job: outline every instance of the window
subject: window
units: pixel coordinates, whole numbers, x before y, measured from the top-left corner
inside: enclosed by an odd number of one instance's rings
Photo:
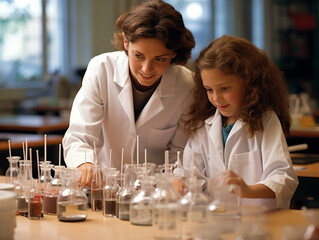
[[[62,67],[64,62],[62,55],[63,47],[62,31],[63,33],[61,9],[63,0],[0,0],[0,87],[33,86],[44,80],[48,73],[52,73],[56,71],[63,71]]]

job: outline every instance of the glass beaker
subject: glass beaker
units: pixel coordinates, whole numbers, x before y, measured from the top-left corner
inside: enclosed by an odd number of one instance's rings
[[[78,184],[78,180],[81,175],[80,169],[74,168],[66,168],[63,172],[63,176],[65,180],[66,185],[59,194],[57,200],[57,217],[60,221],[73,222],[82,221],[86,220],[87,216],[88,199],[86,195],[83,190],[79,188]]]
[[[136,175],[134,171],[134,165],[132,164],[125,164],[124,167],[124,185],[122,190],[120,194],[119,195],[118,201],[119,215],[119,219],[128,221],[130,218],[130,202],[136,194],[136,191],[134,187],[134,183],[136,179]]]
[[[130,207],[130,220],[131,224],[138,225],[147,226],[151,226],[152,224],[152,215],[154,200],[153,196],[154,190],[154,177],[148,176],[144,176],[144,177],[141,181],[141,188],[140,190],[135,197],[131,200]]]
[[[31,187],[33,183],[33,179],[31,175],[31,161],[29,160],[20,160],[19,162],[19,166],[20,172],[19,170],[18,180],[15,185],[15,191],[17,195],[17,212],[20,214],[26,214],[28,211],[28,205],[27,201],[29,188]]]
[[[7,157],[7,159],[9,163],[9,167],[6,171],[5,175],[6,181],[6,183],[15,184],[15,183],[18,179],[19,171],[19,167],[18,165],[20,158],[19,156],[10,156],[12,157]]]
[[[232,232],[235,230],[235,226],[240,222],[241,216],[240,191],[239,187],[236,185],[229,185],[224,183],[224,180],[227,174],[221,174],[221,175],[212,179],[208,181],[208,187],[212,196],[212,202],[208,205],[207,209],[208,213],[207,214],[207,218],[210,223],[214,225],[218,225],[219,227],[224,229],[224,232]]]
[[[43,201],[43,212],[46,214],[51,214],[55,215],[57,212],[57,198],[59,193],[62,189],[64,181],[63,178],[63,172],[65,168],[65,166],[55,166],[53,167],[55,174],[52,180],[47,185],[44,192]]]
[[[103,169],[102,171],[105,177],[105,185],[103,188],[103,215],[106,217],[116,217],[116,195],[119,189],[116,178],[119,173],[120,172],[115,169],[117,168],[106,168],[108,169]]]
[[[102,204],[103,198],[103,178],[101,169],[101,165],[93,165],[93,173],[91,185],[91,207],[92,211],[102,211],[103,207],[103,202]]]
[[[210,202],[209,198],[202,190],[206,180],[201,179],[191,178],[187,184],[188,188],[187,193],[178,201],[181,207],[182,215],[182,225],[183,237],[186,239],[192,239],[196,236],[196,232],[202,224],[206,223],[206,216],[207,210],[206,212],[207,207]]]
[[[181,211],[180,207],[178,203],[180,196],[173,188],[171,184],[171,177],[163,175],[155,176],[156,188],[153,195],[154,201],[153,214],[152,219],[152,223],[154,231],[154,239],[159,240],[177,239],[181,239],[182,232],[181,223]]]

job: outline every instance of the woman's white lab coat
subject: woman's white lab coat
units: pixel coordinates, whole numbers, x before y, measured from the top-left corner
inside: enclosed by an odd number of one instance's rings
[[[298,184],[298,180],[294,172],[287,144],[278,118],[274,112],[268,111],[263,121],[264,131],[256,133],[253,137],[248,138],[241,120],[237,120],[228,136],[224,150],[222,136],[222,121],[220,112],[216,111],[215,115],[207,119],[204,125],[188,142],[185,148],[183,161],[186,168],[190,167],[192,155],[194,152],[194,162],[197,168],[206,176],[211,179],[219,175],[228,169],[233,171],[241,177],[249,185],[258,184],[263,184],[270,188],[276,194],[276,199],[243,199],[243,204],[259,204],[269,208],[289,208],[290,201]]]
[[[160,83],[135,122],[132,92],[132,86],[129,74],[128,59],[126,53],[121,51],[102,54],[93,58],[89,64],[83,80],[81,88],[75,97],[70,116],[70,124],[63,139],[64,155],[67,166],[76,167],[85,162],[94,162],[93,146],[96,145],[98,162],[105,167],[110,166],[109,153],[112,148],[111,161],[111,166],[120,169],[122,147],[124,151],[124,163],[136,162],[136,136],[139,135],[139,161],[144,163],[144,149],[147,149],[147,161],[159,164],[164,164],[164,151],[169,149],[171,153],[183,149],[187,141],[187,136],[176,126],[183,111],[190,101],[190,92],[193,86],[192,74],[186,67],[171,65],[163,75]]]

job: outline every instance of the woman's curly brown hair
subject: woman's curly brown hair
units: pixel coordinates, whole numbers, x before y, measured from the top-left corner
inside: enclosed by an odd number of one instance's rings
[[[215,113],[216,109],[208,100],[207,93],[202,83],[201,74],[201,70],[219,68],[224,74],[231,75],[235,75],[243,79],[246,85],[245,98],[239,116],[243,121],[250,136],[251,136],[257,131],[263,131],[263,116],[266,111],[272,110],[277,114],[285,134],[289,134],[291,119],[289,113],[289,105],[287,88],[282,73],[263,50],[259,49],[250,42],[244,39],[231,36],[222,36],[212,42],[204,49],[201,52],[195,63],[195,71],[194,78],[195,84],[194,99],[189,111],[184,117],[183,122],[184,127],[188,134],[191,135],[204,124],[204,121]]]
[[[161,0],[149,0],[133,8],[128,12],[119,17],[116,23],[116,30],[114,34],[113,45],[119,50],[125,50],[123,42],[123,32],[128,42],[135,42],[141,38],[154,38],[162,41],[168,50],[173,50],[176,55],[170,62],[181,65],[185,65],[191,56],[191,52],[195,45],[194,35],[185,27],[182,16],[173,6]]]

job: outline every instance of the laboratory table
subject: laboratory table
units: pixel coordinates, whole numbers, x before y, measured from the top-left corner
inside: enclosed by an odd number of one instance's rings
[[[120,220],[116,218],[112,218],[104,217],[101,212],[93,212],[89,210],[87,221],[81,222],[62,222],[58,221],[57,217],[53,215],[44,215],[43,220],[29,220],[28,218],[21,216],[17,216],[17,225],[15,232],[14,240],[27,240],[44,239],[49,240],[57,239],[66,240],[92,239],[97,240],[101,239],[124,240],[152,240],[153,238],[152,226],[138,226],[130,224],[130,222]],[[283,226],[298,226],[305,227],[308,223],[301,210],[274,210],[263,214],[259,219],[270,233],[272,237],[271,239],[280,239],[282,232]],[[236,238],[233,234],[229,234],[224,237],[225,240],[231,240]]]

